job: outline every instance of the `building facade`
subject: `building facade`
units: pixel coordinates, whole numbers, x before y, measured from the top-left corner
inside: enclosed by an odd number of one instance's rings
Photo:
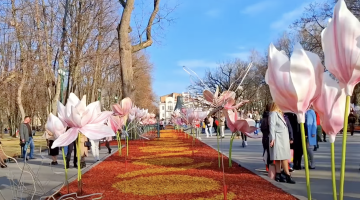
[[[166,121],[167,125],[171,119],[171,115],[173,111],[174,111],[178,96],[182,96],[182,94],[178,93],[170,93],[172,94],[165,95],[160,97],[159,110],[159,119],[163,119]]]

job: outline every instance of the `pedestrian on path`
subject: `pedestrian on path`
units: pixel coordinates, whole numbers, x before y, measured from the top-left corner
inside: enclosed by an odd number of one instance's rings
[[[275,165],[276,173],[275,180],[279,182],[285,182],[289,183],[294,184],[295,182],[291,177],[288,166],[288,161],[291,157],[290,150],[290,144],[288,128],[282,112],[276,104],[272,103],[270,111],[269,120],[269,129],[270,133],[269,137],[270,145],[269,143],[270,149],[270,159],[275,161]],[[285,179],[282,175],[281,170],[281,166],[283,168],[283,172]]]
[[[207,118],[205,118],[206,129],[205,130],[207,137],[208,138],[210,134],[210,137],[212,137],[212,130],[213,118],[211,117]]]
[[[293,151],[291,143],[292,145],[293,143],[294,138],[293,135],[293,131],[290,120],[289,119],[285,114],[284,117],[284,118],[286,122],[287,128],[288,126],[288,131],[290,143],[290,152],[291,150]],[[290,162],[289,165],[289,171],[292,172],[293,170],[293,162]]]
[[[254,116],[255,123],[255,127],[258,128],[260,127],[260,120],[261,118],[259,113],[257,112],[259,111],[255,111]],[[258,134],[258,129],[253,133],[256,135]]]
[[[111,154],[112,149],[110,147],[110,141],[112,141],[112,137],[109,137],[105,138],[106,142],[105,140],[105,145],[108,149],[108,153]]]
[[[311,169],[315,169],[315,164],[314,155],[312,147],[315,146],[316,148],[317,140],[316,142],[317,136],[317,128],[316,115],[314,110],[310,109],[305,113],[305,131],[307,138],[307,150],[309,162],[309,168]]]
[[[317,130],[317,144],[314,148],[314,152],[315,150],[316,152],[319,147],[319,142],[322,142],[321,137],[323,131],[322,130],[321,124],[320,122],[320,118],[317,112],[315,112],[316,116]]]
[[[351,136],[353,136],[355,128],[355,124],[357,120],[357,117],[354,112],[352,108],[351,111],[348,117],[349,129],[349,130],[351,134]]]
[[[59,147],[51,148],[52,145],[55,139],[56,139],[53,133],[52,133],[48,130],[46,129],[43,135],[44,139],[45,137],[47,141],[47,146],[49,150],[49,154],[52,158],[51,166],[52,165],[58,165],[57,158],[57,157],[59,154]]]
[[[220,123],[219,121],[220,129],[221,137],[224,138],[225,136],[225,119],[226,121],[225,116],[223,112],[221,112]]]
[[[23,153],[24,160],[26,159],[27,161],[27,157],[26,153],[29,146],[30,147],[30,151],[29,158],[31,159],[35,159],[34,154],[34,147],[35,149],[33,138],[33,133],[30,125],[31,119],[29,116],[26,116],[22,124],[20,124],[20,130],[19,128],[20,138],[21,142],[24,144]]]
[[[260,129],[263,135],[262,139],[263,151],[263,157],[264,157],[266,153],[266,169],[269,169],[269,165],[273,162],[270,160],[269,143],[269,133],[270,135],[269,129],[269,125],[268,120],[270,108],[271,104],[268,104],[265,108],[264,112],[263,112]]]
[[[91,149],[93,156],[95,160],[95,161],[99,161],[100,160],[99,155],[99,140],[90,140],[91,145]]]
[[[293,132],[293,139],[294,139],[292,144],[290,144],[290,148],[293,149],[293,154],[294,152],[293,159],[293,169],[296,170],[300,170],[302,169],[301,165],[302,161],[303,151],[301,139],[300,126],[297,119],[297,115],[293,113],[285,113],[289,120],[290,121]]]

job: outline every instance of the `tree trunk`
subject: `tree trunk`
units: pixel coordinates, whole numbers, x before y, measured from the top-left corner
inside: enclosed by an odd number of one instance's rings
[[[59,69],[63,69],[64,65],[64,57],[63,55],[66,37],[66,23],[67,15],[69,4],[69,0],[66,0],[65,6],[65,10],[64,14],[62,27],[63,29],[61,41],[61,48],[59,54]],[[57,111],[57,103],[59,100],[60,95],[61,91],[61,86],[62,80],[61,82],[61,77],[58,73],[56,85],[56,89],[54,97],[52,101],[52,114],[56,115]],[[55,71],[54,73],[56,73]]]
[[[134,0],[127,0],[122,15],[118,28],[119,51],[120,61],[121,76],[122,90],[121,99],[128,97],[132,98],[133,96],[132,91],[132,87],[131,87],[133,80],[132,57],[132,47],[129,31],[131,16],[132,12],[134,8]]]

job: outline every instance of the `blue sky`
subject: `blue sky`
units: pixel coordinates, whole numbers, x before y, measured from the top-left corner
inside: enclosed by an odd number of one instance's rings
[[[182,0],[173,16],[177,20],[164,30],[164,37],[161,38],[161,43],[153,45],[146,50],[149,55],[154,66],[153,79],[153,88],[157,96],[160,96],[174,92],[185,92],[190,84],[190,78],[182,68],[184,65],[195,71],[201,77],[203,78],[204,70],[216,67],[219,63],[237,58],[247,59],[252,49],[255,49],[261,52],[265,52],[269,44],[277,39],[281,33],[286,30],[293,21],[301,16],[305,6],[312,2],[311,0],[306,1],[302,0],[225,0],[221,1],[217,0]]]

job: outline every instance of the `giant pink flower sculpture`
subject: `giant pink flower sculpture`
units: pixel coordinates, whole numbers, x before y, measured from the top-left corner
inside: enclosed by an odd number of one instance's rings
[[[360,33],[360,23],[356,17],[348,10],[344,0],[339,0],[334,7],[333,18],[322,32],[322,45],[325,56],[325,66],[339,81],[340,87],[345,89],[346,95],[351,96],[355,85],[360,81],[360,47],[359,43]]]
[[[60,119],[67,124],[70,128],[63,134],[58,137],[53,143],[52,148],[63,146],[66,146],[75,141],[78,136],[79,131],[80,132],[90,139],[96,140],[101,138],[113,136],[115,135],[111,128],[103,124],[108,118],[112,113],[108,111],[101,112],[100,102],[98,101],[92,103],[86,106],[86,96],[83,97],[81,102],[75,94],[71,93],[68,100],[68,103],[64,107],[60,102],[58,105],[58,114]]]
[[[227,102],[225,103],[224,108],[226,110],[232,109],[236,109],[240,107],[249,102],[248,100],[241,101],[241,102],[235,105],[233,104],[235,104],[235,100],[232,98],[228,98]]]
[[[225,112],[226,121],[229,128],[232,132],[233,133],[237,131],[244,133],[250,137],[254,138],[260,137],[258,136],[252,136],[254,135],[250,134],[257,130],[257,128],[253,126],[249,126],[249,124],[247,120],[239,119],[238,118],[237,112],[232,110],[227,110],[229,111]]]
[[[109,116],[107,124],[115,133],[119,130],[121,130],[123,125],[123,121],[122,118],[121,118],[118,116],[110,115],[112,116]]]
[[[322,127],[326,134],[330,135],[330,142],[332,143],[335,141],[336,135],[343,127],[344,120],[345,106],[346,97],[345,90],[340,88],[339,84],[332,78],[331,78],[329,73],[323,73],[323,83],[321,92],[322,92],[320,97],[314,101],[313,105],[315,110],[317,111],[320,117]]]
[[[61,135],[65,133],[67,126],[67,124],[51,113],[50,114],[48,117],[46,124],[45,123],[45,128],[51,132],[53,135],[54,133],[54,137],[57,138]]]
[[[319,58],[316,54],[306,51],[302,48],[300,44],[296,44],[292,55],[290,59],[286,56],[284,52],[278,51],[272,43],[269,47],[268,64],[268,68],[265,77],[266,82],[270,88],[271,95],[274,101],[280,108],[284,112],[292,112],[297,114],[299,123],[305,123],[305,113],[311,104],[320,94],[320,90],[322,81],[322,77],[321,75],[324,69]]]
[[[128,97],[124,98],[121,102],[119,106],[119,104],[114,104],[112,107],[113,112],[117,115],[121,116],[122,117],[126,116],[130,113],[132,106],[132,102],[130,98]]]
[[[211,104],[211,106],[216,108],[222,106],[224,106],[229,98],[235,99],[235,92],[231,91],[224,91],[219,97],[219,92],[217,87],[215,94],[214,92],[214,94],[208,90],[205,90],[203,93],[204,99]]]

